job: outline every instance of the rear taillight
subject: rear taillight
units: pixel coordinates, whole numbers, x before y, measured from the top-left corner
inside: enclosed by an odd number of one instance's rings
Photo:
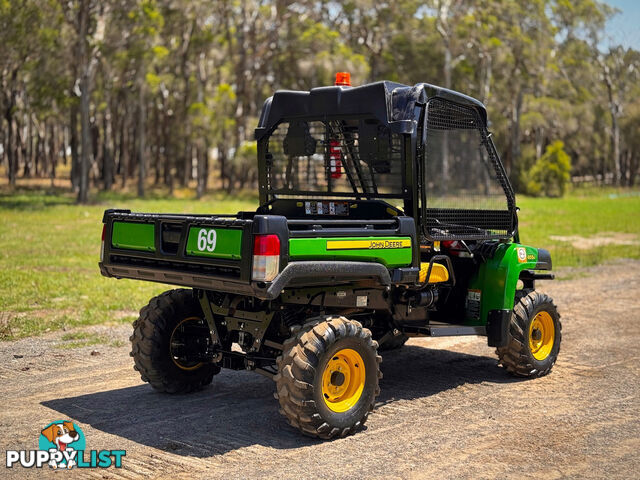
[[[252,279],[255,281],[272,281],[277,275],[279,271],[280,249],[280,241],[278,236],[273,234],[267,235],[255,235],[254,241]]]
[[[103,224],[103,226],[101,238],[101,244],[100,261],[102,262],[104,259],[104,244],[105,238],[106,224]]]

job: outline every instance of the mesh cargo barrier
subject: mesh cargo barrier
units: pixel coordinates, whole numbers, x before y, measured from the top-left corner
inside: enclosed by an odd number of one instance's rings
[[[428,235],[433,239],[475,238],[506,237],[512,232],[514,219],[512,214],[514,201],[507,179],[491,143],[487,137],[488,133],[476,110],[441,99],[433,99],[428,102],[424,184],[426,192],[426,226]]]

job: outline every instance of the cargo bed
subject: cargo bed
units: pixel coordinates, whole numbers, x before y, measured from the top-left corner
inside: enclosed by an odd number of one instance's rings
[[[233,215],[187,215],[144,213],[134,213],[128,210],[107,210],[103,216],[104,230],[100,265],[101,273],[108,277],[138,279],[195,288],[251,295],[260,298],[273,298],[288,286],[325,284],[340,280],[349,281],[352,277],[361,281],[369,278],[375,283],[389,284],[394,277],[394,284],[413,280],[416,274],[417,258],[416,237],[414,223],[409,217],[398,217],[381,220],[314,218],[289,219],[280,215],[264,215],[253,212],[243,212]],[[277,276],[267,281],[255,281],[254,262],[254,241],[258,235],[276,235],[279,240]]]
[[[104,235],[100,266],[102,274],[109,277],[142,279],[165,283],[210,289],[221,288],[225,283],[239,292],[252,293],[250,286],[252,241],[251,234],[253,220],[238,218],[239,215],[187,215],[136,213],[126,210],[107,210],[104,215]]]

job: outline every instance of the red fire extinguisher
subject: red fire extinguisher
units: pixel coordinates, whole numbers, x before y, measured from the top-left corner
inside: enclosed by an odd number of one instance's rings
[[[330,158],[330,174],[332,179],[338,179],[342,177],[342,155],[340,142],[334,139],[330,140],[329,156]]]

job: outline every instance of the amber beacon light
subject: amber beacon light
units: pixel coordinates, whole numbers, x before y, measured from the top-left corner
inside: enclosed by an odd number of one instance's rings
[[[336,72],[335,86],[351,86],[350,72]]]

